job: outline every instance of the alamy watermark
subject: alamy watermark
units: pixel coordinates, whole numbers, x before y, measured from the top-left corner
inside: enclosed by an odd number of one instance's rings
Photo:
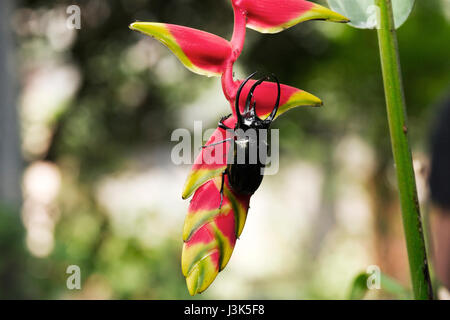
[[[68,17],[66,21],[66,27],[71,30],[76,29],[78,30],[81,29],[81,10],[79,6],[77,5],[69,5],[66,10],[66,15],[67,13]]]
[[[226,165],[233,164],[257,164],[263,167],[261,174],[268,175],[273,175],[277,173],[279,168],[279,129],[255,129],[251,128],[246,130],[241,129],[216,131],[216,129],[208,129],[203,132],[202,121],[194,121],[193,137],[190,130],[183,128],[179,128],[173,131],[171,137],[171,141],[178,142],[172,149],[171,154],[171,162],[177,165],[188,164]],[[194,159],[193,155],[201,150],[203,151]],[[208,140],[206,139],[210,138],[208,145],[203,145],[203,141]]]
[[[67,278],[66,283],[67,289],[72,290],[76,289],[79,290],[81,289],[81,270],[79,266],[75,265],[69,265],[66,270],[66,274],[70,274],[71,275]]]
[[[368,290],[381,289],[381,270],[379,266],[375,265],[369,265],[366,271],[367,275],[368,273],[367,284],[366,282]]]

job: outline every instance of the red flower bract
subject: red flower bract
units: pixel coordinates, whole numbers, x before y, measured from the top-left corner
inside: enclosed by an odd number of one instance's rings
[[[343,16],[324,7],[312,2],[301,0],[232,0],[234,5],[246,12],[247,20],[247,26],[260,32],[267,33],[275,33],[293,26],[303,21],[316,19],[327,20],[337,22],[348,22],[349,20]]]
[[[196,73],[209,76],[219,76],[224,72],[226,62],[231,55],[231,44],[226,40],[213,34],[206,32],[182,26],[159,23],[137,22],[130,25],[130,28],[151,36],[159,40],[170,49],[187,68]]]
[[[189,291],[192,295],[204,291],[229,261],[237,239],[241,233],[246,219],[249,204],[250,196],[243,196],[235,194],[229,187],[228,180],[225,175],[224,193],[222,205],[219,210],[220,200],[221,176],[210,180],[197,189],[190,204],[185,222],[183,234],[184,245],[182,255],[182,270],[187,282]]]
[[[321,100],[314,96],[302,90],[289,86],[281,84],[280,105],[277,115],[278,116],[290,109],[299,106],[321,106],[322,104]],[[253,99],[256,103],[256,112],[259,117],[263,119],[267,117],[273,109],[276,100],[277,92],[277,85],[273,82],[263,82],[258,86],[254,92],[254,97]],[[239,103],[240,111],[243,112],[244,110],[246,100],[251,87],[256,81],[251,79],[245,87],[242,90]],[[233,106],[232,110],[235,111]],[[240,84],[243,81],[239,81]]]

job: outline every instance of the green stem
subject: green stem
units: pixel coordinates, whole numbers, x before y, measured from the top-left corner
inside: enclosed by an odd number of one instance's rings
[[[403,91],[396,34],[391,0],[375,0],[380,11],[378,34],[380,52],[389,126],[392,147],[396,169],[404,229],[409,261],[412,284],[415,299],[432,299],[433,297],[423,234],[413,166],[411,152],[408,140],[405,101]]]

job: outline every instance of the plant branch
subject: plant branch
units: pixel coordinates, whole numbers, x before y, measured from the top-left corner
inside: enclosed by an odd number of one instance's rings
[[[407,117],[401,75],[397,40],[391,0],[376,0],[380,13],[378,31],[378,36],[387,110],[391,141],[396,170],[405,237],[407,246],[412,285],[415,299],[432,299],[433,297],[426,252],[422,229],[421,218],[411,154],[407,131]]]

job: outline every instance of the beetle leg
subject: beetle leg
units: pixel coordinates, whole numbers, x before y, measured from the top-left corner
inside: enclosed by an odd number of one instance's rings
[[[221,209],[223,201],[223,191],[224,187],[225,175],[227,172],[227,170],[225,169],[222,174],[221,188],[220,191],[220,201],[219,210]]]
[[[202,149],[213,146],[226,142],[234,140],[233,138],[227,138],[227,139],[214,143],[213,143],[209,145],[204,145],[201,147]]]
[[[224,124],[224,121],[228,119],[232,114],[230,114],[227,116],[222,117],[218,123],[218,127],[225,130],[233,130],[233,129],[229,127]]]

